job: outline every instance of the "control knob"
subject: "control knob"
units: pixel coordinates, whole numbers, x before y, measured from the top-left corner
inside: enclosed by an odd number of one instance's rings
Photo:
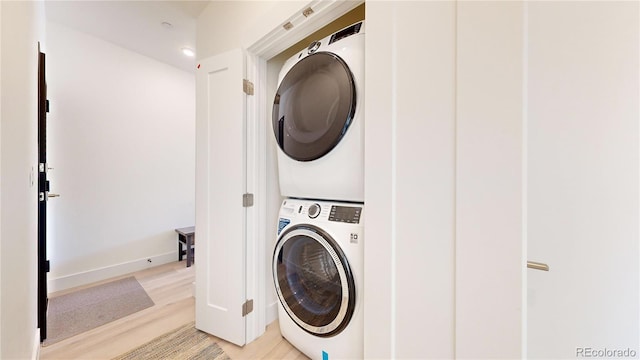
[[[315,203],[310,206],[309,207],[308,212],[308,216],[313,219],[317,218],[319,216],[321,209],[320,205],[316,203]]]
[[[308,47],[308,53],[311,54],[317,51],[321,44],[321,42],[319,41],[313,41]]]

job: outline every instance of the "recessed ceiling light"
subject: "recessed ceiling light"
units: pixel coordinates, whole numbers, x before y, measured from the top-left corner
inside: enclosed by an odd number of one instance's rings
[[[191,49],[186,47],[183,47],[182,50],[183,54],[190,57],[194,57],[195,55],[195,54],[194,50]]]
[[[173,26],[170,22],[164,21],[160,24],[166,29],[171,29]]]

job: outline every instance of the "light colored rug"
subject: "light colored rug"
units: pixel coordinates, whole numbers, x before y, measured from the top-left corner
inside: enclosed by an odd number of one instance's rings
[[[192,322],[158,337],[139,347],[113,359],[115,360],[165,359],[186,360],[228,360],[230,359],[217,344],[212,336],[195,329],[195,324]]]
[[[47,321],[47,338],[43,344],[46,346],[137,312],[155,305],[144,289],[134,277],[128,277],[123,279],[84,289],[49,299]]]

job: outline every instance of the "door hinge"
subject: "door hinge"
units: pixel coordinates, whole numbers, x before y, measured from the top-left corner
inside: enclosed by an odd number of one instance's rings
[[[50,111],[50,102],[48,99],[46,100],[45,109],[46,113],[49,113]]]
[[[50,271],[50,260],[46,260],[45,262],[44,271],[47,273],[51,272]]]
[[[243,90],[245,94],[250,95],[254,95],[254,84],[248,80],[247,79],[243,79]]]
[[[245,302],[242,306],[242,316],[245,317],[245,316],[253,311],[253,299],[245,301]]]
[[[243,207],[252,207],[254,204],[254,195],[251,193],[246,193],[244,194],[243,195]]]

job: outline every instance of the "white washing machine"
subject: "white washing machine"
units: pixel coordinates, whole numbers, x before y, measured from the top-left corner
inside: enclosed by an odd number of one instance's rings
[[[272,267],[275,287],[279,300],[278,313],[281,333],[290,343],[312,359],[359,359],[363,357],[363,212],[363,204],[288,199],[283,202],[279,215],[278,238],[274,252]]]
[[[308,48],[298,53],[286,61],[279,75],[279,87],[274,99],[272,121],[275,138],[279,148],[278,160],[280,188],[282,196],[317,199],[363,202],[364,198],[364,34],[364,22],[358,22],[323,39],[312,43]]]

